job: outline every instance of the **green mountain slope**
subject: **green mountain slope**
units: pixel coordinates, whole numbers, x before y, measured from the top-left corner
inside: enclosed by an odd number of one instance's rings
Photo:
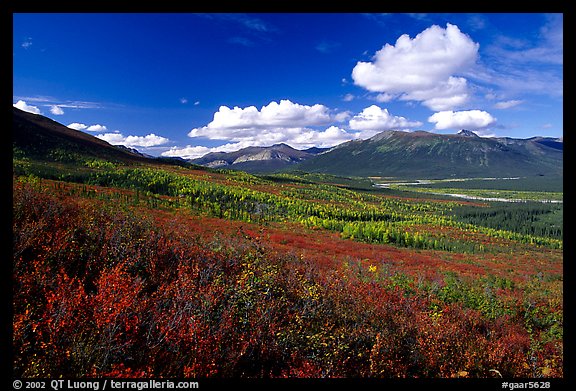
[[[142,162],[152,160],[125,147],[117,147],[86,133],[69,128],[44,116],[28,113],[13,107],[12,143],[15,155],[19,157],[28,157],[41,160],[68,162],[82,161],[88,159],[100,159],[121,162]]]
[[[539,138],[525,140],[506,138],[483,138],[465,130],[456,135],[443,135],[420,131],[414,132],[386,131],[366,140],[357,140],[342,144],[325,153],[302,162],[297,168],[305,171],[354,176],[384,176],[404,178],[492,177],[533,176],[562,176],[563,149],[556,144],[549,146],[551,139]]]
[[[156,157],[142,154],[135,149],[126,147],[122,145],[112,145],[105,141],[86,133],[72,129],[41,115],[32,114],[13,107],[12,143],[14,159],[29,159],[36,162],[63,163],[73,166],[84,166],[88,162],[96,160],[122,164],[143,164],[181,166],[195,168],[199,167],[180,158]]]

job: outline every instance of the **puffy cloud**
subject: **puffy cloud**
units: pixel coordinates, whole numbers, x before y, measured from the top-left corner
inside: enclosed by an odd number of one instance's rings
[[[318,147],[330,147],[359,137],[358,133],[351,134],[336,126],[331,126],[323,131],[318,131],[310,129],[302,129],[299,134],[293,135],[290,140],[286,140],[287,143],[296,148],[307,148],[315,146]]]
[[[394,100],[394,96],[387,93],[379,93],[375,98],[375,100],[379,102],[384,103],[391,101],[393,98]]]
[[[41,110],[36,106],[28,105],[25,101],[21,100],[18,100],[17,103],[13,104],[13,106],[19,109],[30,113],[37,114],[42,114]]]
[[[50,108],[50,112],[55,115],[63,115],[64,113],[64,112],[60,106],[56,105],[52,105]]]
[[[69,128],[82,131],[97,132],[103,132],[107,131],[107,130],[106,126],[98,124],[91,125],[89,126],[85,124],[81,123],[75,123],[77,122],[67,125],[68,129]]]
[[[373,56],[373,62],[358,62],[351,73],[355,84],[373,92],[384,93],[383,98],[390,98],[398,95],[400,99],[419,101],[433,110],[452,108],[462,104],[467,101],[468,95],[466,79],[455,76],[467,69],[476,62],[479,45],[472,41],[470,37],[462,33],[456,25],[447,24],[446,29],[434,25],[425,30],[412,39],[406,34],[399,37],[394,45],[387,44]]]
[[[322,147],[331,147],[338,144],[358,138],[360,133],[351,134],[336,126],[331,126],[323,131],[319,131],[303,128],[296,131],[285,137],[277,137],[274,142],[266,141],[275,138],[273,137],[265,140],[247,139],[210,148],[203,146],[172,147],[168,150],[162,153],[161,156],[174,157],[181,157],[187,159],[192,159],[201,157],[211,152],[231,152],[252,146],[268,146],[279,143],[285,143],[297,149],[303,149],[315,146]]]
[[[162,153],[162,156],[178,156],[186,158],[194,158],[202,156],[210,152],[232,152],[250,146],[268,146],[280,143],[285,143],[295,148],[303,149],[315,146],[320,147],[330,147],[359,137],[361,133],[350,133],[340,127],[332,125],[322,130],[312,128],[336,122],[344,122],[352,115],[347,111],[334,114],[324,105],[316,104],[311,106],[294,103],[289,100],[282,100],[278,102],[272,102],[259,109],[252,105],[246,108],[221,106],[209,124],[203,127],[192,129],[187,135],[192,138],[199,137],[215,140],[223,140],[229,142],[221,146],[210,148],[199,146],[173,147]]]
[[[313,126],[326,125],[333,121],[340,122],[344,121],[351,115],[347,112],[338,113],[333,116],[325,105],[316,104],[311,106],[294,103],[289,100],[282,100],[278,103],[274,101],[259,109],[254,106],[250,106],[245,108],[221,106],[209,124],[203,127],[193,129],[188,133],[188,137],[202,137],[214,140],[223,140],[257,146],[262,146],[285,142],[296,148],[327,144],[331,142],[338,143],[342,138],[342,133],[336,133],[332,130],[319,131],[309,128]]]
[[[250,106],[245,108],[235,107],[232,109],[226,106],[221,106],[218,111],[214,114],[213,121],[204,127],[193,129],[189,134],[190,137],[203,137],[229,139],[231,134],[236,131],[243,132],[247,129],[260,129],[272,127],[289,127],[322,125],[330,122],[331,118],[328,107],[318,104],[312,106],[302,105],[294,103],[289,100],[281,100],[280,103],[274,101],[263,107],[259,110],[254,106]]]
[[[351,115],[350,111],[343,111],[345,112],[336,113],[338,114],[334,115],[334,120],[337,122],[343,122],[349,119]]]
[[[75,122],[68,125],[67,126],[67,127],[72,129],[79,130],[79,131],[87,129],[88,126],[82,123],[77,123]]]
[[[375,105],[366,108],[360,113],[355,116],[348,122],[351,129],[364,131],[369,130],[381,131],[394,129],[414,127],[423,125],[418,121],[409,121],[404,117],[391,115],[387,109],[383,109]]]
[[[104,126],[99,124],[96,124],[89,126],[85,129],[86,131],[95,132],[104,132],[107,130],[106,126]]]
[[[400,98],[402,100],[410,100],[423,101],[423,104],[432,110],[438,111],[450,109],[464,104],[469,98],[466,79],[459,77],[454,77],[450,76],[445,82],[440,82],[435,86],[426,90],[418,90],[408,93],[403,94]]]
[[[210,148],[203,146],[192,146],[188,145],[185,147],[172,147],[168,150],[161,153],[161,156],[170,157],[180,157],[186,159],[193,159],[201,157],[211,152],[213,152],[216,150],[214,148]]]
[[[152,133],[145,136],[124,136],[119,130],[112,133],[102,133],[95,136],[113,145],[123,145],[129,147],[143,147],[145,148],[157,146],[165,144],[170,141],[169,139]],[[69,128],[81,131],[100,132],[106,132],[108,127],[98,124],[88,126],[86,124],[74,122],[66,126]]]
[[[461,129],[463,128],[471,130],[476,129],[483,129],[493,125],[496,121],[496,119],[486,111],[476,110],[470,110],[468,111],[442,111],[434,114],[428,118],[428,122],[435,123],[435,129],[439,130],[448,129]]]
[[[273,102],[258,109],[253,106],[243,108],[222,106],[214,115],[212,121],[205,126],[192,129],[187,136],[194,138],[198,137],[229,142],[221,146],[210,148],[199,146],[173,147],[162,153],[162,156],[193,158],[200,157],[210,152],[231,152],[250,146],[268,146],[280,143],[285,143],[297,149],[303,149],[311,147],[330,147],[359,138],[368,138],[385,129],[414,127],[423,124],[420,122],[410,121],[403,117],[393,116],[385,109],[374,106],[368,107],[351,119],[352,115],[349,111],[334,113],[324,105],[316,104],[311,106],[294,103],[288,100],[283,100],[279,103]],[[349,131],[333,124],[348,121]],[[329,125],[326,129],[323,125]]]
[[[125,136],[120,133],[106,133],[97,135],[95,136],[109,143],[115,145],[123,145],[127,147],[152,147],[162,145],[168,143],[169,139],[159,136],[155,135],[154,133],[143,136]]]
[[[256,146],[260,146],[249,141],[240,141],[242,142],[228,143],[216,147],[194,146],[188,145],[185,147],[179,147],[175,146],[166,151],[161,153],[161,156],[172,157],[180,157],[186,159],[193,159],[201,157],[209,153],[216,152],[233,152],[247,147]]]

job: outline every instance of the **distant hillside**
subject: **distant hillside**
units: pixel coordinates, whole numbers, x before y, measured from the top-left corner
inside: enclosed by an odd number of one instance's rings
[[[491,177],[536,176],[561,176],[563,172],[563,141],[559,139],[537,137],[529,139],[495,138],[480,137],[469,131],[463,131],[453,135],[444,135],[421,131],[410,132],[396,131],[384,131],[367,140],[355,140],[340,145],[325,153],[316,156],[297,165],[296,168],[304,171],[353,176],[385,176],[405,178]]]
[[[15,153],[41,160],[72,161],[88,158],[97,158],[108,160],[126,162],[130,161],[139,162],[150,161],[150,159],[139,153],[124,147],[117,147],[86,133],[69,128],[44,116],[25,112],[13,107],[12,143]]]
[[[140,153],[135,149],[120,145],[114,146],[105,141],[86,133],[69,128],[44,116],[26,112],[13,107],[12,144],[15,157],[25,157],[40,161],[52,161],[68,163],[84,162],[91,159],[99,159],[107,161],[123,163],[145,163],[175,165],[190,167],[194,165],[182,159],[162,157],[158,158]]]
[[[216,152],[210,153],[200,158],[190,160],[192,163],[213,168],[224,168],[240,170],[255,173],[262,173],[278,171],[294,165],[309,159],[326,150],[321,148],[312,148],[304,151],[295,149],[285,144],[278,144],[268,147],[249,147],[233,152],[228,153],[224,152]]]

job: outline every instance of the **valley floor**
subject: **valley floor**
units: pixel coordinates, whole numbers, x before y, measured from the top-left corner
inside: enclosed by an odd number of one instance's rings
[[[217,217],[201,208],[174,206],[178,198],[139,193],[133,190],[20,177],[14,180],[13,232],[14,236],[14,370],[17,377],[81,377],[85,376],[172,377],[306,377],[434,378],[475,377],[534,378],[563,376],[563,254],[552,242],[543,245],[450,225],[412,224],[404,228],[416,239],[407,242],[375,243],[323,227],[329,220],[307,222],[289,221],[252,221]],[[429,242],[419,238],[428,230],[438,237],[477,243],[470,252],[454,245],[447,250],[420,247]]]

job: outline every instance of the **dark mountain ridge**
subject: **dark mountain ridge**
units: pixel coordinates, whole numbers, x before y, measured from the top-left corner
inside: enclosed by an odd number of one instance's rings
[[[65,126],[44,116],[30,113],[14,108],[13,109],[12,142],[14,148],[28,156],[37,158],[41,160],[73,160],[79,157],[88,157],[127,162],[141,162],[150,161],[151,159],[132,149],[114,146],[105,141],[91,135]]]
[[[407,132],[401,131],[384,131],[366,140],[356,140],[341,144],[327,152],[316,156],[298,165],[297,168],[304,171],[353,176],[385,176],[407,178],[494,177],[527,176],[547,175],[560,177],[563,172],[563,143],[561,139],[538,137],[527,139],[481,137],[470,131],[463,130],[456,134],[439,134],[422,131]]]
[[[41,161],[78,162],[94,159],[99,159],[114,162],[144,164],[148,163],[187,166],[194,166],[181,158],[155,157],[141,153],[138,150],[121,145],[112,145],[107,142],[89,134],[73,129],[41,115],[29,113],[13,107],[12,141],[13,152],[21,157],[30,157]]]

